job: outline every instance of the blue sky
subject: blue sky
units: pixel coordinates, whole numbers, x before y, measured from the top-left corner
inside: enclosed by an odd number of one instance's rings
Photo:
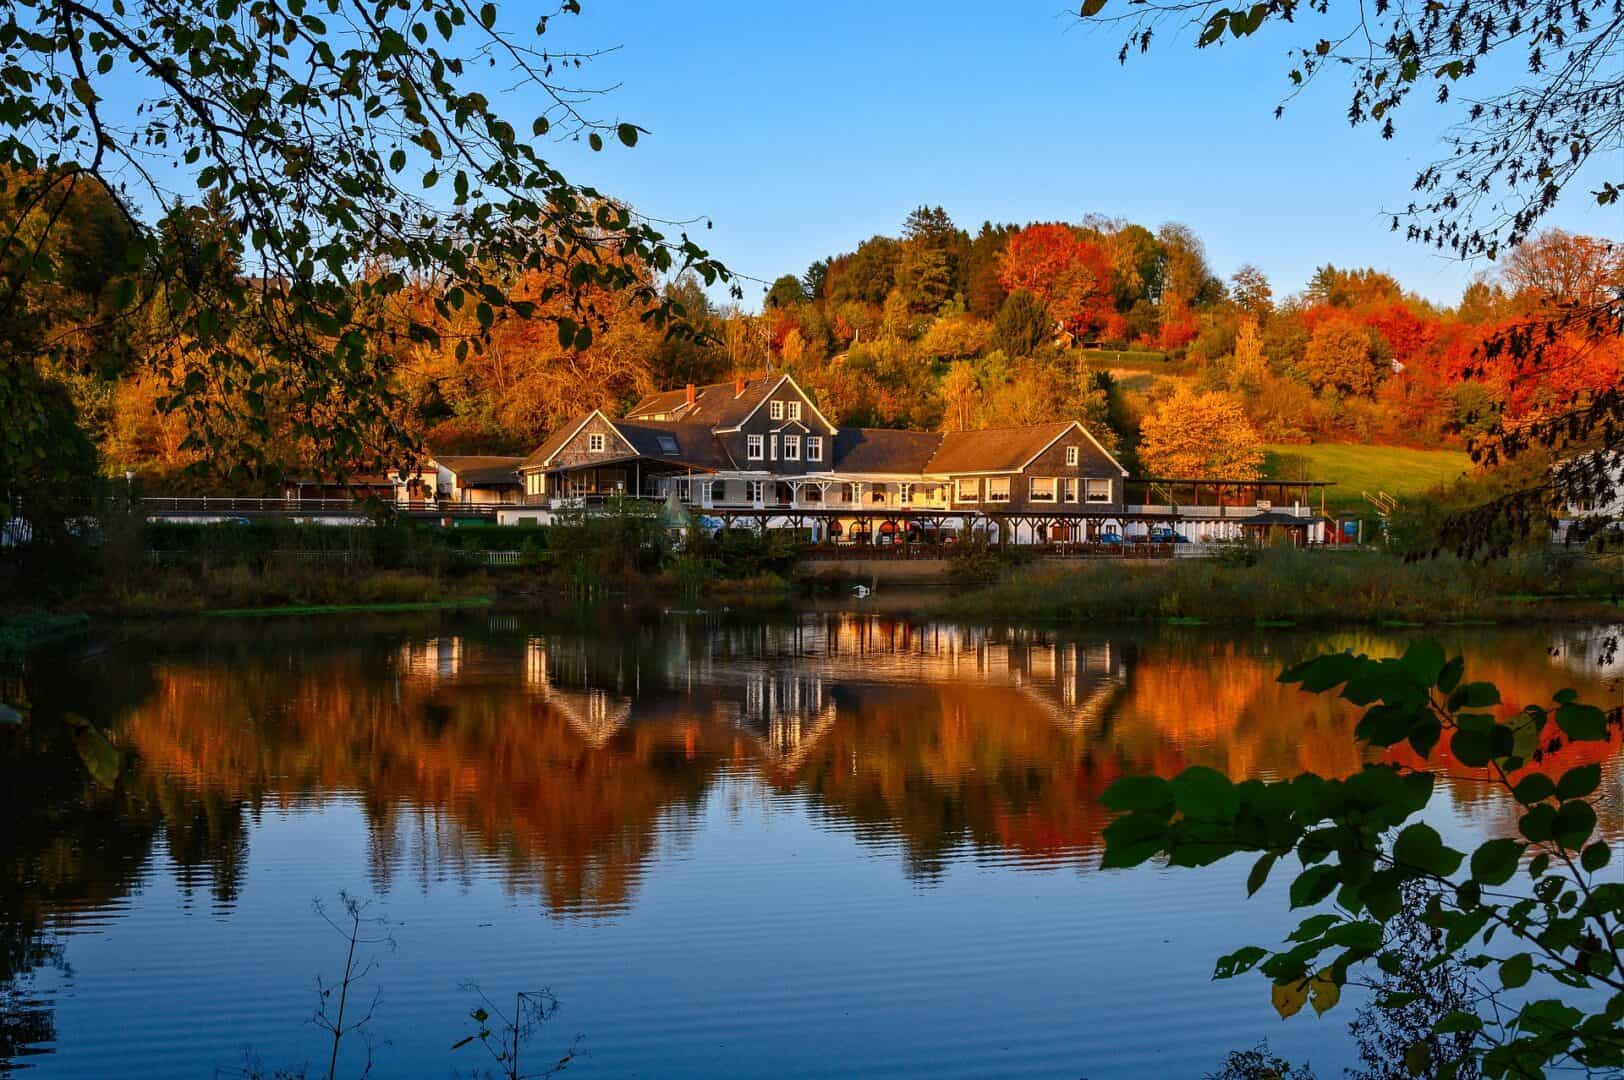
[[[584,16],[556,20],[546,39],[556,48],[621,47],[580,75],[581,85],[619,85],[589,107],[598,118],[633,121],[651,131],[637,146],[593,154],[580,143],[554,146],[553,157],[571,177],[600,186],[659,218],[710,217],[703,241],[730,266],[758,278],[801,272],[814,258],[845,250],[877,231],[895,233],[909,208],[938,203],[971,232],[983,221],[1074,220],[1095,211],[1151,225],[1180,220],[1204,238],[1213,268],[1226,277],[1245,261],[1262,266],[1280,295],[1297,290],[1322,262],[1387,269],[1420,294],[1447,304],[1483,266],[1444,258],[1389,232],[1381,210],[1404,204],[1416,169],[1432,157],[1451,113],[1419,98],[1400,115],[1401,136],[1390,142],[1345,122],[1346,84],[1325,82],[1291,104],[1280,121],[1272,113],[1285,87],[1287,36],[1266,31],[1244,45],[1196,51],[1188,35],[1119,67],[1116,33],[1085,29],[1053,0],[1005,0],[1000,4],[829,1],[812,6],[713,0],[693,4],[586,0]],[[1619,214],[1597,208],[1585,190],[1573,189],[1549,221],[1574,230],[1618,235]],[[539,102],[516,90],[503,105],[520,121],[534,113]],[[518,32],[529,28],[528,5],[509,4],[502,19]],[[760,287],[745,286],[748,306],[759,304]]]

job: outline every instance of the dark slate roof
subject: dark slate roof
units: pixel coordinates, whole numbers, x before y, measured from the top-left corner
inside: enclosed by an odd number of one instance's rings
[[[735,381],[696,386],[694,406],[686,406],[686,388],[651,394],[627,412],[627,419],[634,420],[655,415],[670,415],[676,421],[724,428],[736,426],[764,400],[781,379],[781,374],[745,379],[744,393],[738,395]]]
[[[927,471],[926,466],[941,444],[944,436],[939,433],[884,429],[840,428],[835,436],[831,467],[833,471],[881,474],[919,474]]]
[[[930,459],[925,471],[938,474],[989,472],[1018,470],[1073,426],[1069,420],[1020,427],[944,433],[940,446]]]
[[[708,424],[669,421],[622,420],[612,423],[641,456],[709,468],[730,468],[733,462]]]
[[[460,486],[520,486],[517,469],[523,458],[509,456],[468,455],[435,456],[434,461],[454,474]]]

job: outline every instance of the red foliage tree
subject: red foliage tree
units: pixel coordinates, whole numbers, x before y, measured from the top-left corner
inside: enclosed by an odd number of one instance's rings
[[[1063,224],[1030,225],[1011,236],[1000,266],[1000,282],[1008,292],[1026,288],[1044,302],[1047,309],[1073,333],[1086,338],[1100,332],[1114,313],[1111,258],[1103,246]]]

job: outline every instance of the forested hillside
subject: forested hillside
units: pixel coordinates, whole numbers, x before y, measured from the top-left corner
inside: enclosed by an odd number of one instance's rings
[[[1618,385],[1624,348],[1616,338],[1587,338],[1574,331],[1543,352],[1538,368],[1493,347],[1499,336],[1528,320],[1595,299],[1624,282],[1624,252],[1602,240],[1551,231],[1514,250],[1449,308],[1430,304],[1381,271],[1325,265],[1300,294],[1279,295],[1258,268],[1244,265],[1226,279],[1210,265],[1194,229],[1090,218],[1077,223],[983,224],[972,235],[937,208],[920,206],[893,236],[878,236],[771,283],[759,314],[713,303],[693,280],[651,281],[679,301],[700,338],[668,336],[625,294],[603,293],[592,306],[590,343],[564,346],[552,320],[498,317],[483,348],[469,348],[491,314],[473,303],[415,314],[442,327],[439,341],[384,340],[370,343],[393,374],[394,410],[432,451],[525,452],[563,419],[593,406],[615,412],[653,389],[771,370],[790,371],[840,424],[956,430],[1082,417],[1135,467],[1161,475],[1246,474],[1282,460],[1281,447],[1318,442],[1456,449],[1502,420],[1533,418],[1579,391]],[[61,207],[37,207],[23,222],[60,210],[46,255],[76,269],[31,301],[9,332],[26,336],[44,377],[64,385],[107,473],[133,471],[166,488],[220,484],[192,468],[203,460],[180,413],[165,411],[178,387],[209,393],[195,358],[174,346],[161,298],[136,319],[106,317],[146,268],[126,264],[126,224],[95,185],[82,184]],[[197,293],[233,242],[219,207],[173,207],[161,225],[197,263],[175,271]],[[514,279],[541,316],[565,314],[548,280],[533,270]],[[293,473],[314,467],[316,449],[290,438],[272,465]],[[263,395],[297,393],[266,356]],[[414,303],[409,289],[391,303]]]

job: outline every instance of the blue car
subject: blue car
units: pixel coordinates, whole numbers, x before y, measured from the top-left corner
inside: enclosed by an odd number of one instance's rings
[[[1149,538],[1152,543],[1165,543],[1180,544],[1189,542],[1186,537],[1169,528],[1155,528],[1150,531]]]
[[[1123,538],[1120,533],[1112,532],[1106,532],[1098,535],[1096,538],[1096,543],[1120,545],[1123,543]]]

